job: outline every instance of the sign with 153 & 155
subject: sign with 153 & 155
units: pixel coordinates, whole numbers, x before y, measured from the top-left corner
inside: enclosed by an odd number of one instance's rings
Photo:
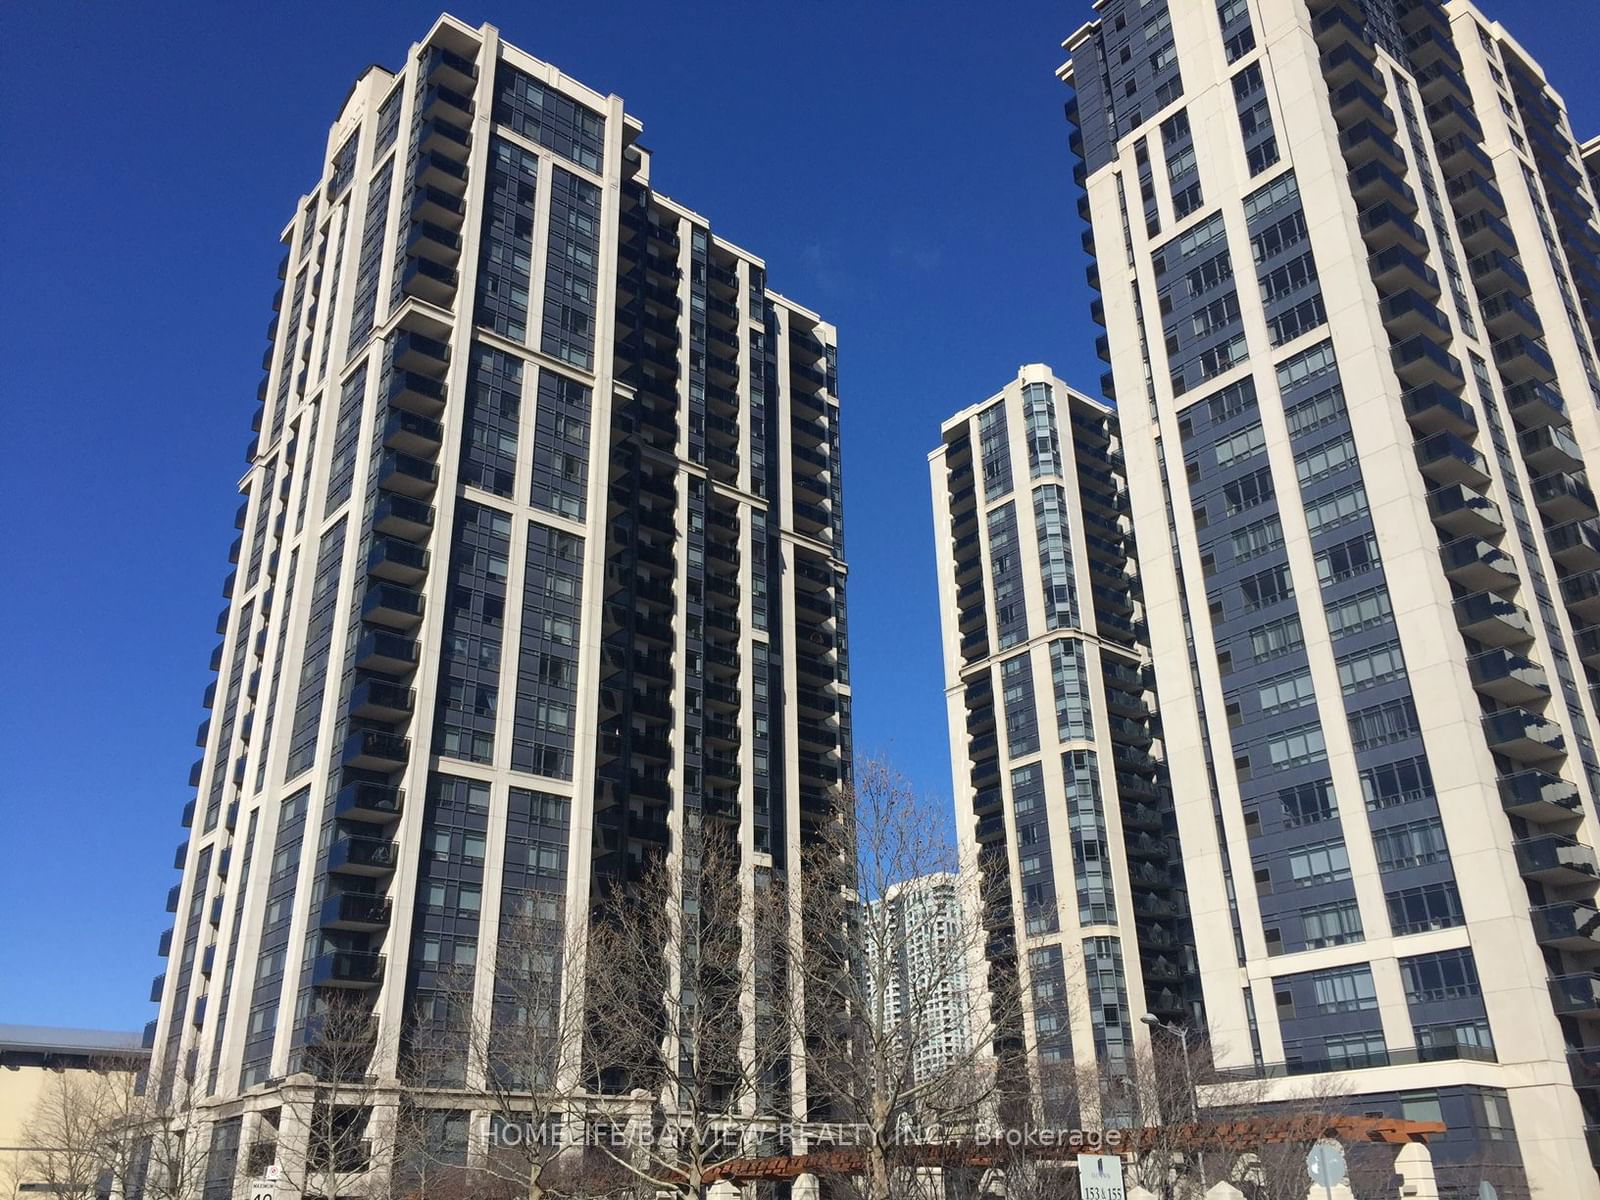
[[[1077,1160],[1080,1200],[1126,1200],[1121,1157],[1114,1155],[1078,1155]]]

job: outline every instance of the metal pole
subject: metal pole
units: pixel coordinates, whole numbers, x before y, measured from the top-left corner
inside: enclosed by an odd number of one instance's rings
[[[1195,1127],[1195,1135],[1199,1137],[1198,1122],[1198,1101],[1187,1043],[1188,1031],[1186,1027],[1163,1026],[1177,1034],[1180,1044],[1185,1072],[1185,1077],[1192,1123]],[[1203,1149],[1197,1149],[1197,1161],[1200,1177],[1202,1194],[1208,1190],[1208,1185],[1205,1166]]]

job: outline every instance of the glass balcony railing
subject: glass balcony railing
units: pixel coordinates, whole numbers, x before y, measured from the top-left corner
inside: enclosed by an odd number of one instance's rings
[[[1595,881],[1600,875],[1594,849],[1566,835],[1543,834],[1518,841],[1515,845],[1515,855],[1520,873],[1526,878],[1557,886],[1571,886]]]
[[[381,985],[384,976],[385,960],[383,954],[367,951],[329,951],[317,957],[313,962],[311,982],[314,987],[330,987],[372,988]],[[341,1169],[352,1169],[347,1165]]]
[[[389,839],[345,834],[337,838],[329,849],[329,870],[336,873],[382,875],[393,871],[399,861],[396,843]]]
[[[1565,753],[1564,738],[1558,726],[1542,716],[1524,708],[1513,707],[1482,716],[1482,725],[1490,750],[1520,762],[1541,762],[1562,757]]]

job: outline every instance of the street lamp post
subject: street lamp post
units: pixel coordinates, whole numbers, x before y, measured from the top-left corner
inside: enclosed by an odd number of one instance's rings
[[[1147,1013],[1141,1017],[1141,1022],[1153,1031],[1160,1030],[1177,1037],[1180,1045],[1191,1123],[1198,1125],[1198,1103],[1188,1046],[1189,1029],[1164,1022],[1153,1013]],[[1202,1193],[1208,1188],[1202,1149],[1196,1151]]]

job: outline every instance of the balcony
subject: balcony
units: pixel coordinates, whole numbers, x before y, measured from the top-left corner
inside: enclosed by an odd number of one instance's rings
[[[371,932],[386,929],[390,921],[391,901],[385,896],[354,893],[328,895],[323,904],[320,915],[320,926],[325,929],[334,929]]]
[[[1551,833],[1520,840],[1514,846],[1519,871],[1523,877],[1548,885],[1565,887],[1595,882],[1600,876],[1594,849],[1568,836]]]
[[[354,666],[358,669],[392,675],[410,674],[416,667],[419,654],[416,639],[381,631],[367,631],[357,643]]]
[[[1392,129],[1371,121],[1362,121],[1343,130],[1339,136],[1338,143],[1348,165],[1353,168],[1380,162],[1393,171],[1400,172],[1405,169],[1405,160],[1392,136]]]
[[[406,766],[410,756],[410,739],[402,735],[375,730],[357,730],[348,735],[340,761],[344,767],[380,771],[394,771]]]
[[[433,87],[444,86],[469,96],[474,89],[478,74],[478,68],[472,60],[441,46],[434,45],[428,48],[424,76],[427,83]]]
[[[1419,209],[1414,193],[1401,176],[1381,161],[1372,161],[1349,172],[1350,187],[1355,200],[1363,208],[1383,202],[1409,215],[1415,215]]]
[[[1476,690],[1507,704],[1525,704],[1548,699],[1551,693],[1544,667],[1519,654],[1500,647],[1473,655],[1468,660],[1469,675]]]
[[[350,696],[350,715],[364,719],[393,722],[408,718],[414,710],[415,693],[412,689],[387,680],[364,677],[358,678]]]
[[[1463,131],[1436,142],[1436,149],[1443,169],[1447,177],[1465,170],[1476,169],[1486,177],[1493,174],[1493,162],[1470,133]]]
[[[1457,484],[1481,490],[1489,484],[1491,476],[1483,455],[1461,438],[1450,432],[1439,432],[1415,444],[1414,451],[1417,463],[1424,475],[1437,484]]]
[[[1324,78],[1331,87],[1340,87],[1354,80],[1361,80],[1373,87],[1382,87],[1381,79],[1371,61],[1371,48],[1365,46],[1359,47],[1347,42],[1338,46],[1323,57],[1321,65]]]
[[[831,514],[821,506],[817,505],[794,502],[792,508],[796,531],[819,537],[831,527]]]
[[[381,583],[370,585],[364,597],[361,612],[363,620],[401,630],[410,630],[420,623],[424,610],[424,601],[422,595],[403,587],[392,584]]]
[[[1481,721],[1487,743],[1492,752],[1523,763],[1540,763],[1562,758],[1565,754],[1565,742],[1559,727],[1542,716],[1524,708],[1516,707],[1484,715]]]
[[[1580,795],[1575,785],[1557,775],[1539,769],[1527,769],[1499,777],[1497,785],[1504,811],[1511,815],[1541,823],[1564,822],[1580,815],[1582,811]]]
[[[375,988],[381,985],[384,976],[385,960],[383,954],[367,951],[328,951],[318,956],[313,963],[311,977],[312,986],[363,989]]]
[[[403,496],[388,493],[382,495],[374,509],[373,528],[376,533],[395,536],[410,542],[418,542],[427,537],[433,528],[435,517],[434,509],[424,502]]]
[[[1442,164],[1448,160],[1447,173],[1453,174],[1464,166],[1477,167],[1487,179],[1493,177],[1492,163],[1476,144],[1483,136],[1483,129],[1471,107],[1454,96],[1446,96],[1427,106],[1426,115],[1432,133],[1437,141]]]
[[[1516,334],[1494,343],[1492,349],[1495,362],[1508,386],[1531,382],[1548,383],[1555,378],[1556,373],[1553,361],[1542,343],[1525,335]]]
[[[1537,941],[1544,947],[1578,952],[1600,950],[1600,914],[1588,903],[1573,901],[1565,901],[1533,908],[1531,913]]]
[[[444,154],[431,153],[419,156],[415,173],[413,177],[415,183],[419,188],[436,190],[446,194],[459,197],[464,194],[467,184],[467,171],[465,165]]]
[[[378,824],[385,824],[397,819],[404,810],[404,790],[376,779],[347,778],[335,795],[334,813],[339,819]]]
[[[1580,659],[1588,666],[1600,669],[1600,625],[1593,625],[1576,631],[1574,636]]]
[[[1427,496],[1429,515],[1436,527],[1454,537],[1473,536],[1482,538],[1498,536],[1504,532],[1503,519],[1495,502],[1469,487],[1458,484],[1449,484],[1430,491]]]
[[[1465,103],[1470,103],[1470,98],[1458,61],[1453,63],[1447,59],[1441,59],[1413,72],[1425,102],[1434,102],[1445,96],[1453,96]]]
[[[1531,487],[1536,505],[1545,516],[1556,522],[1591,519],[1598,515],[1593,494],[1583,478],[1573,473],[1553,472],[1532,479]]]
[[[1543,334],[1543,326],[1537,313],[1525,299],[1514,291],[1508,289],[1497,292],[1482,303],[1481,307],[1491,338],[1502,339],[1519,334],[1532,338],[1540,338]]]
[[[392,376],[388,398],[391,405],[430,418],[437,417],[444,409],[446,402],[446,388],[442,382],[413,372],[397,371]]]
[[[1528,279],[1522,267],[1500,250],[1489,250],[1470,260],[1466,266],[1481,294],[1492,294],[1507,290],[1516,295],[1526,295],[1529,287]]]
[[[1336,121],[1342,126],[1348,126],[1360,121],[1367,121],[1392,135],[1396,128],[1393,114],[1386,103],[1367,83],[1360,80],[1354,80],[1330,92],[1330,102]]]
[[[416,584],[426,576],[429,563],[429,552],[411,543],[394,538],[376,538],[371,548],[367,561],[368,573],[375,578],[403,584]]]
[[[1565,403],[1559,392],[1548,384],[1538,383],[1523,383],[1505,389],[1505,396],[1514,418],[1520,427],[1526,428],[1538,425],[1560,424],[1566,421]]]
[[[425,220],[417,220],[412,223],[406,245],[406,253],[413,257],[445,266],[453,266],[460,256],[462,240],[460,235],[447,227]]]
[[[1143,832],[1134,837],[1125,837],[1126,851],[1130,858],[1146,859],[1158,862],[1168,862],[1171,857],[1171,846],[1164,838],[1154,837]]]
[[[1381,201],[1362,211],[1359,221],[1360,229],[1367,243],[1375,252],[1393,247],[1400,247],[1416,255],[1426,254],[1428,247],[1426,237],[1419,225],[1402,209],[1387,201]]]
[[[1470,255],[1477,256],[1492,250],[1500,252],[1505,255],[1517,256],[1518,248],[1513,232],[1499,216],[1488,212],[1481,212],[1459,220],[1458,227],[1464,246]]]
[[[392,356],[395,367],[401,370],[421,373],[436,380],[446,372],[450,359],[450,349],[447,343],[410,329],[401,329],[394,336],[392,343]]]
[[[330,847],[328,868],[330,872],[353,875],[378,876],[390,874],[397,866],[398,854],[396,844],[388,839],[345,834],[338,837]]]
[[[431,496],[436,489],[438,472],[435,465],[423,459],[396,452],[389,452],[384,455],[379,465],[378,485],[381,490],[420,499]]]
[[[1600,1020],[1600,972],[1585,972],[1577,974],[1553,977],[1548,982],[1554,1008],[1558,1016],[1564,1016],[1587,1020]]]
[[[737,786],[740,779],[740,768],[737,760],[730,756],[703,754],[702,758],[704,775],[707,781],[715,781]]]
[[[464,163],[471,154],[471,136],[469,130],[439,116],[423,121],[417,131],[417,146],[422,154],[435,154]]]
[[[1582,1088],[1593,1088],[1600,1087],[1600,1046],[1588,1046],[1568,1050],[1569,1066],[1575,1086]],[[1590,1133],[1591,1152],[1600,1161],[1600,1137],[1595,1136],[1595,1132]]]
[[[450,230],[458,230],[463,223],[466,207],[464,199],[445,190],[434,187],[418,187],[414,189],[410,214],[414,220],[428,222]]]
[[[1462,537],[1441,546],[1440,555],[1445,572],[1454,582],[1477,591],[1507,591],[1517,586],[1518,578],[1513,560],[1498,548],[1478,538]]]
[[[1600,621],[1600,571],[1587,571],[1561,580],[1562,597],[1568,608],[1586,624]]]
[[[1342,7],[1329,8],[1313,19],[1312,25],[1314,36],[1320,51],[1326,54],[1340,48],[1349,47],[1353,52],[1372,54],[1364,22]]]
[[[1429,338],[1418,335],[1406,340],[1393,347],[1391,354],[1396,373],[1408,389],[1433,384],[1456,390],[1463,389],[1465,382],[1459,360]]]
[[[459,285],[459,274],[454,268],[420,257],[412,257],[407,260],[401,279],[401,290],[405,294],[445,308],[452,304]]]
[[[1405,47],[1415,67],[1421,68],[1437,63],[1445,63],[1460,71],[1461,61],[1450,37],[1437,23],[1428,23],[1405,38]]]
[[[1449,342],[1453,335],[1449,323],[1435,304],[1417,292],[1407,289],[1388,296],[1380,303],[1380,314],[1391,339],[1398,341],[1417,335],[1422,335],[1442,344]]]
[[[1475,170],[1468,170],[1452,177],[1447,181],[1446,190],[1459,218],[1485,211],[1496,214],[1505,211],[1503,197],[1493,182]]]
[[[1581,451],[1567,430],[1561,426],[1551,425],[1524,431],[1517,437],[1523,457],[1536,474],[1555,472],[1579,472],[1585,467]]]

